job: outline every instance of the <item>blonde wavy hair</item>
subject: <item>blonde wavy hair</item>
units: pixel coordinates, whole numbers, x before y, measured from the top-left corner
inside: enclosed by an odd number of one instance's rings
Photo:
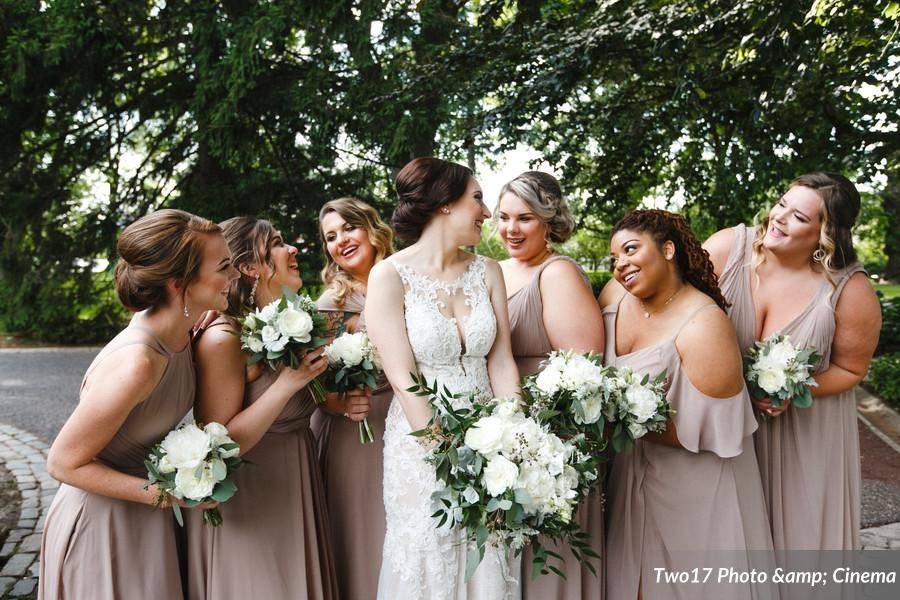
[[[325,265],[321,271],[321,279],[327,288],[331,290],[336,304],[341,307],[354,286],[354,280],[350,274],[340,268],[328,252],[327,245],[321,225],[322,219],[330,213],[336,213],[349,224],[365,230],[376,252],[376,262],[390,256],[394,251],[392,230],[381,218],[376,210],[369,204],[359,199],[350,197],[343,197],[327,202],[319,211],[319,235],[325,259]]]
[[[801,176],[792,181],[788,189],[798,186],[806,187],[815,191],[822,200],[821,224],[818,248],[809,257],[814,268],[820,268],[829,282],[835,289],[837,272],[856,261],[857,257],[852,240],[852,230],[860,210],[861,202],[859,192],[850,180],[840,174],[825,172],[813,172]],[[758,269],[765,261],[765,256],[762,251],[763,239],[768,229],[769,217],[767,213],[758,220],[755,237],[752,247],[753,253],[753,268],[758,278]]]

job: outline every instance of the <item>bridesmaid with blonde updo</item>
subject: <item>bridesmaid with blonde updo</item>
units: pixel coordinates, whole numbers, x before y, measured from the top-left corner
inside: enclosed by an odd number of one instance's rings
[[[506,183],[501,190],[497,213],[498,230],[510,258],[500,263],[507,289],[513,355],[522,377],[536,373],[540,363],[550,351],[564,349],[601,354],[604,348],[604,332],[602,315],[585,274],[575,261],[555,251],[552,244],[565,242],[573,232],[574,222],[557,180],[546,172],[528,171]],[[550,557],[548,562],[565,572],[565,579],[551,572],[533,579],[531,575],[531,548],[526,549],[521,577],[523,598],[537,600],[563,600],[600,599],[604,596],[603,569],[600,561],[592,560],[596,575],[576,560],[569,549],[547,541],[542,542],[545,548],[563,555],[564,563]],[[588,542],[598,554],[602,554],[603,536],[602,492],[598,491],[582,502],[577,511],[579,525],[589,536]]]
[[[385,382],[367,398],[365,392],[351,392],[342,398],[332,393],[312,418],[317,436],[330,516],[331,533],[341,597],[363,600],[374,600],[376,596],[385,530],[385,516],[382,498],[383,457],[385,420],[392,396],[390,385]],[[326,203],[319,212],[319,230],[326,263],[321,275],[327,289],[318,300],[319,309],[329,314],[336,328],[353,332],[365,330],[363,310],[369,273],[374,265],[392,253],[393,232],[371,206],[356,198],[341,198]],[[360,444],[357,422],[367,417],[376,440],[367,444]]]
[[[860,453],[854,388],[865,375],[878,341],[881,322],[880,307],[871,284],[856,257],[851,231],[860,210],[860,196],[853,183],[839,174],[816,172],[798,177],[772,207],[755,231],[741,225],[715,233],[705,244],[715,266],[721,289],[731,304],[729,314],[744,353],[755,342],[777,333],[787,334],[795,345],[814,348],[824,357],[816,373],[812,407],[798,409],[787,402],[775,407],[768,398],[753,398],[757,410],[765,416],[756,435],[756,450],[766,495],[776,550],[850,550],[859,548],[860,506]]]
[[[50,448],[47,464],[49,474],[62,483],[48,512],[41,547],[38,599],[48,600],[182,599],[174,518],[168,508],[174,500],[168,496],[159,504],[160,491],[155,485],[145,489],[147,473],[144,463],[151,447],[161,441],[189,411],[194,400],[195,375],[190,338],[193,323],[205,310],[224,310],[229,283],[238,277],[219,227],[207,220],[179,210],[163,209],[139,219],[124,230],[117,243],[116,290],[123,305],[135,313],[128,326],[102,349],[83,377],[79,403]],[[185,513],[196,514],[216,503],[205,503]]]

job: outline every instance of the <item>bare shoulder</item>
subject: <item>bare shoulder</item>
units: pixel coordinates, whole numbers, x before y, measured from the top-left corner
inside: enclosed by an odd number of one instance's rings
[[[386,285],[394,285],[402,283],[397,269],[389,260],[381,260],[372,267],[369,276],[369,284]]]
[[[741,354],[732,323],[724,311],[714,305],[693,315],[681,331],[676,340],[676,347],[688,377],[698,391],[712,397],[727,398],[739,393],[743,386]]]
[[[199,338],[195,344],[195,351],[199,360],[204,360],[212,357],[219,359],[226,357],[232,357],[236,355],[242,355],[240,338],[230,326],[217,326],[215,327],[209,327]]]
[[[584,289],[587,285],[583,271],[574,263],[568,260],[557,260],[546,266],[541,275],[540,284],[541,294],[549,294],[558,295],[563,294],[576,293]]]
[[[838,299],[835,309],[838,319],[850,320],[862,322],[881,321],[881,310],[876,293],[866,274],[862,272],[857,272],[851,276],[845,285]]]
[[[731,321],[722,309],[707,303],[696,307],[711,306],[695,313],[683,327],[678,336],[677,343],[679,350],[683,349],[689,351],[695,348],[699,349],[707,347],[727,348],[736,343],[736,335]]]
[[[83,399],[92,397],[100,393],[104,396],[115,397],[134,406],[143,401],[157,385],[163,376],[169,359],[144,344],[131,344],[113,351],[115,356],[105,356],[88,377],[84,390]],[[114,394],[108,393],[115,390]]]
[[[613,278],[605,284],[598,298],[598,302],[601,308],[601,310],[617,302],[627,291],[620,283]]]
[[[717,275],[721,273],[725,266],[736,236],[735,227],[719,230],[711,236],[703,243],[703,247],[709,254],[715,268]]]

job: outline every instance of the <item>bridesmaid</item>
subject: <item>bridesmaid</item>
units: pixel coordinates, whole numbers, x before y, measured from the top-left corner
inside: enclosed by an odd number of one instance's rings
[[[247,355],[241,351],[237,319],[254,308],[260,308],[281,296],[282,285],[297,291],[302,285],[296,257],[298,249],[285,243],[280,233],[267,221],[250,217],[235,217],[220,224],[241,277],[230,286],[226,313],[206,328],[197,340],[198,394],[194,411],[198,421],[223,423],[249,463],[236,473],[237,494],[220,508],[225,524],[216,528],[204,526],[198,513],[186,522],[188,559],[187,580],[188,597],[194,600],[244,600],[248,598],[307,598],[313,600],[330,600],[338,597],[336,578],[328,535],[327,509],[309,421],[316,405],[306,385],[326,368],[321,349],[305,354],[298,369],[262,370],[260,377],[249,383],[245,381]]]
[[[731,565],[741,570],[771,566],[755,563],[748,550],[772,550],[759,472],[754,455],[752,434],[757,427],[742,375],[741,355],[710,262],[682,216],[659,210],[635,210],[614,225],[611,246],[615,279],[600,294],[607,334],[605,359],[608,365],[632,367],[636,373],[654,376],[665,370],[668,375],[667,399],[675,412],[663,434],[650,433],[636,441],[634,448],[615,457],[608,486],[608,536],[606,555],[608,597],[620,600],[668,598],[767,598],[770,591],[754,585],[663,585],[656,582],[656,568],[674,570]]]
[[[601,310],[594,298],[585,274],[574,260],[555,253],[551,243],[564,243],[572,233],[574,222],[557,180],[552,175],[530,170],[509,182],[501,189],[498,207],[498,231],[511,258],[500,263],[507,289],[512,349],[521,377],[538,372],[539,364],[551,350],[565,349],[601,354],[604,349],[604,334]],[[602,565],[593,560],[597,576],[580,564],[569,550],[548,540],[544,544],[546,548],[562,555],[565,563],[554,562],[566,575],[565,579],[551,572],[533,579],[531,575],[531,548],[526,549],[521,576],[523,599],[545,600],[598,600],[603,597]],[[598,554],[602,554],[603,534],[602,495],[599,491],[582,503],[577,513],[581,528],[591,536],[589,542]]]
[[[116,289],[121,302],[134,313],[129,325],[101,350],[83,377],[79,403],[50,448],[47,465],[49,473],[62,483],[48,513],[41,546],[38,598],[43,600],[92,598],[96,600],[182,598],[175,530],[168,497],[155,509],[160,492],[154,485],[144,490],[147,472],[143,464],[151,448],[173,429],[190,409],[194,398],[195,381],[190,342],[191,327],[198,316],[208,309],[225,309],[228,284],[237,277],[220,229],[210,221],[179,210],[163,209],[137,220],[123,231],[117,243]]]
[[[756,449],[771,520],[776,550],[858,549],[860,520],[860,457],[854,389],[866,373],[877,343],[881,322],[880,306],[853,248],[851,231],[860,210],[860,195],[849,180],[838,174],[815,172],[796,178],[754,232],[743,225],[717,232],[705,243],[716,269],[723,294],[733,304],[729,311],[742,351],[777,332],[789,335],[793,343],[815,348],[824,358],[815,377],[818,386],[810,388],[815,400],[810,408],[793,409],[789,402],[775,408],[768,399],[753,399],[761,413],[776,418],[762,419],[756,437]]]
[[[330,394],[328,400],[313,416],[313,429],[317,435],[330,519],[331,535],[341,596],[348,599],[373,600],[376,595],[385,529],[385,519],[382,492],[383,431],[392,394],[390,386],[386,384],[375,391],[368,403],[368,418],[376,440],[364,445],[359,442],[358,421],[365,417],[366,398],[357,399],[349,395],[346,400]],[[392,253],[393,233],[371,206],[356,198],[341,198],[326,203],[319,212],[320,235],[326,262],[321,275],[327,289],[318,300],[319,309],[334,316],[332,321],[352,332],[364,330],[363,312],[368,274],[376,263]]]

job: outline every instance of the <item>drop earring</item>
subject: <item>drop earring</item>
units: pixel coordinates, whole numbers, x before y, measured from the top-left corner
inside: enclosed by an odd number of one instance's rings
[[[251,289],[249,296],[249,302],[250,306],[255,306],[255,295],[259,281],[260,275],[256,274],[254,283]]]
[[[812,257],[815,262],[822,263],[826,258],[826,253],[823,248],[819,247],[813,252]]]
[[[189,318],[190,316],[187,305],[186,301],[185,300],[183,307],[183,313],[185,318]]]

